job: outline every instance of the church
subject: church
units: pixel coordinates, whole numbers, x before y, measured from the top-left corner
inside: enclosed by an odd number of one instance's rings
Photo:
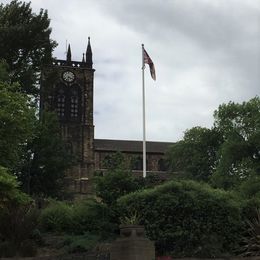
[[[53,111],[57,114],[60,125],[61,135],[66,144],[67,149],[77,158],[77,162],[67,173],[68,182],[71,190],[76,193],[86,193],[91,192],[91,182],[94,172],[99,172],[104,175],[106,171],[104,161],[116,152],[121,152],[126,160],[131,166],[133,173],[141,176],[142,172],[142,141],[135,141],[100,139],[95,139],[94,130],[94,120],[93,115],[94,107],[94,73],[90,38],[88,38],[88,45],[81,61],[73,61],[69,44],[65,61],[57,59],[50,65],[43,68],[41,73],[40,106],[40,115],[45,111]],[[164,157],[169,146],[174,143],[160,142],[146,142],[147,174],[152,173],[163,175],[167,170]]]

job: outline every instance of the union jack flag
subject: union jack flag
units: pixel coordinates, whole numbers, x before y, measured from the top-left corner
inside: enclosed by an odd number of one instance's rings
[[[145,49],[143,47],[143,57],[144,61],[143,62],[149,65],[151,76],[153,80],[157,80],[156,79],[155,67],[154,64],[152,60],[149,56]]]

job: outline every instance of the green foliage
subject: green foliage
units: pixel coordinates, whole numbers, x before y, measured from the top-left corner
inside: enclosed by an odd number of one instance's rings
[[[243,251],[242,255],[245,256],[260,256],[260,211],[258,208],[256,211],[256,217],[251,220],[247,219],[246,224],[247,222],[247,233],[244,238],[243,241],[243,245],[242,249]]]
[[[118,201],[122,215],[130,214],[135,211],[140,215],[140,222],[145,225],[147,235],[156,242],[157,253],[169,253],[174,252],[175,256],[215,257],[231,253],[233,248],[237,245],[240,237],[240,230],[242,225],[239,205],[230,193],[219,190],[212,189],[208,185],[185,180],[181,181],[172,181],[154,188],[138,192],[132,193],[120,198]]]
[[[72,222],[73,214],[73,210],[71,206],[64,202],[52,201],[49,206],[42,210],[40,217],[40,224],[42,228],[46,231],[64,232],[71,230],[73,221]]]
[[[87,232],[82,235],[73,235],[67,236],[65,239],[66,251],[69,253],[74,253],[87,252],[94,249],[94,248],[100,240],[100,236],[96,234],[92,234]]]
[[[23,93],[35,95],[39,94],[38,79],[39,81],[40,70],[41,66],[50,63],[52,51],[57,43],[50,39],[50,35],[51,31],[50,27],[50,21],[46,10],[41,9],[38,15],[33,13],[30,4],[22,1],[14,0],[5,5],[1,4],[0,7],[0,58],[5,60],[8,65],[8,71],[11,76],[11,82],[19,82]]]
[[[0,234],[1,240],[6,246],[10,245],[15,253],[22,256],[27,255],[25,256],[30,256],[34,255],[35,250],[34,249],[34,244],[31,238],[33,231],[38,225],[38,212],[31,203],[25,204],[9,204],[1,211],[0,216]],[[5,255],[5,252],[0,252],[0,255]]]
[[[6,62],[4,61],[6,60],[0,60],[0,81],[3,82],[7,82],[9,78],[8,72],[7,72],[8,70],[8,66]]]
[[[223,188],[227,190],[232,189],[239,190],[239,186],[243,189],[247,189],[247,194],[257,193],[254,191],[249,192],[249,186],[245,187],[247,182],[249,183],[250,179],[255,180],[260,176],[260,100],[258,96],[241,104],[232,102],[220,105],[218,109],[214,113],[215,120],[213,129],[208,129],[200,127],[195,127],[185,132],[184,138],[172,146],[168,153],[168,159],[170,163],[170,169],[175,172],[181,172],[181,177],[211,183],[214,187]]]
[[[116,226],[113,221],[113,216],[109,208],[105,205],[97,202],[93,200],[88,200],[77,202],[73,204],[69,204],[64,202],[53,202],[47,207],[42,211],[40,218],[41,227],[46,231],[71,234],[77,235],[81,235],[87,232],[100,235],[104,238],[113,233],[116,228]]]
[[[121,152],[117,152],[115,153],[105,157],[103,164],[104,163],[105,170],[106,169],[108,169],[108,171],[112,171],[116,169],[127,169],[127,164],[122,153]]]
[[[212,182],[215,186],[227,189],[235,187],[239,185],[243,182],[260,175],[260,100],[258,96],[246,102],[241,103],[243,104],[239,104],[232,102],[219,106],[219,109],[214,113],[215,121],[215,125],[223,134],[224,140],[225,140],[219,151],[219,163],[215,172],[212,177]]]
[[[117,227],[114,218],[114,214],[112,210],[105,204],[98,202],[94,200],[83,200],[73,205],[73,232],[77,234],[82,234],[83,231],[86,231],[101,235],[104,238],[111,235]]]
[[[128,212],[127,215],[124,216],[120,218],[121,225],[122,224],[127,225],[131,224],[129,225],[139,225],[140,221],[140,217],[138,213],[136,212],[138,211],[134,211],[132,212]]]
[[[129,166],[122,153],[118,152],[106,158],[105,159],[105,166],[108,170],[105,172],[104,176],[97,176],[95,179],[95,183],[96,195],[103,200],[102,201],[108,205],[115,205],[117,199],[122,196],[138,189],[138,182],[136,181],[128,167]]]
[[[12,174],[8,173],[7,169],[0,166],[0,212],[10,205],[15,205],[13,206],[26,204],[30,202],[30,198],[19,190],[19,185],[16,178]]]
[[[169,149],[168,154],[168,158],[171,170],[175,172],[181,171],[183,172],[182,176],[191,178],[195,180],[204,181],[208,181],[214,170],[216,165],[217,157],[217,152],[219,147],[222,142],[222,137],[220,133],[217,129],[210,129],[199,127],[194,127],[185,132],[184,139],[178,142]]]
[[[73,159],[66,149],[65,144],[61,138],[59,125],[55,114],[45,113],[42,117],[42,121],[37,121],[35,114],[35,110],[29,104],[29,100],[27,96],[17,91],[19,89],[18,85],[10,85],[0,81],[0,137],[0,165],[11,169],[19,178],[23,185],[23,189],[30,194],[43,194],[46,196],[59,196],[62,192],[63,181],[65,170],[72,165]]]
[[[135,182],[137,183],[136,189],[139,190],[146,188],[151,188],[163,183],[164,183],[164,181],[158,174],[150,173],[145,177],[147,178],[139,177],[135,178]]]
[[[23,193],[19,190],[19,186],[17,180],[13,175],[9,174],[5,168],[0,167],[0,242],[0,257],[11,256],[17,254],[24,255],[33,254],[33,245],[29,251],[29,241],[27,244],[25,243],[31,236],[33,231],[36,227],[38,223],[38,213],[33,206],[31,198],[27,195]]]
[[[260,100],[258,96],[254,98],[241,104],[232,102],[225,104],[220,105],[218,109],[214,112],[214,116],[215,120],[214,124],[220,131],[224,133],[224,137],[228,139],[229,135],[235,133],[240,136],[245,140],[249,140],[253,136],[259,131],[260,117],[259,112],[260,114]]]
[[[22,155],[23,155],[26,144],[29,141],[33,138],[34,126],[36,123],[35,110],[31,108],[28,104],[29,101],[27,96],[21,93],[17,90],[19,89],[18,85],[11,85],[4,83],[0,81],[0,137],[0,165],[14,170],[18,168],[20,161]]]
[[[39,92],[39,77],[42,66],[50,63],[52,50],[57,44],[50,39],[51,30],[49,27],[50,23],[47,12],[41,9],[38,15],[33,13],[29,2],[27,3],[15,0],[5,5],[0,4],[0,123],[0,165],[9,168],[19,179],[23,183],[22,187],[27,193],[32,194],[48,196],[61,196],[65,170],[72,164],[72,157],[66,152],[65,145],[61,139],[59,126],[57,121],[53,115],[43,115],[43,119],[40,123],[36,117],[36,105]],[[33,99],[31,95],[35,95]]]
[[[260,184],[260,176],[255,175],[245,180],[238,186],[237,186],[235,190],[243,197],[247,199],[254,198],[259,198],[260,200],[260,188],[259,190]]]
[[[23,168],[19,177],[23,184],[23,187],[28,193],[36,195],[41,195],[55,197],[62,197],[64,194],[64,180],[65,172],[69,167],[73,165],[75,158],[67,151],[65,142],[61,139],[60,132],[60,127],[57,118],[55,114],[46,112],[42,115],[42,119],[38,122],[34,139],[27,146],[27,153],[24,158],[24,162]]]
[[[134,191],[138,189],[137,183],[132,174],[132,173],[127,171],[115,169],[113,172],[108,172],[104,175],[106,176],[98,177],[95,180],[96,188],[96,192],[97,196],[101,198],[103,202],[109,205],[115,204],[117,199],[122,196]]]

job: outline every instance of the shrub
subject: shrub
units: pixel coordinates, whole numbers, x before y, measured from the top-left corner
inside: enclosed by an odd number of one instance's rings
[[[73,233],[79,234],[83,234],[85,232],[92,232],[100,234],[104,237],[108,236],[113,233],[117,226],[113,219],[113,211],[105,204],[98,202],[94,200],[84,200],[86,201],[81,201],[77,203],[73,206],[73,214],[72,218],[73,224]]]
[[[82,200],[73,204],[69,204],[65,202],[53,202],[46,208],[42,212],[40,219],[41,227],[46,231],[50,231],[54,232],[81,235],[85,233],[85,232],[89,232],[101,234],[105,237],[112,233],[116,227],[116,224],[113,224],[113,215],[110,209],[105,204],[98,202],[94,200]]]
[[[69,253],[75,253],[86,252],[92,250],[97,244],[100,239],[101,238],[97,235],[93,234],[87,232],[82,235],[67,236],[65,240],[66,250]]]
[[[183,181],[172,181],[154,188],[132,193],[120,198],[118,201],[121,213],[124,216],[135,211],[139,213],[140,217],[140,223],[144,224],[149,238],[155,241],[157,252],[162,254],[174,252],[174,256],[183,256],[214,257],[224,255],[232,252],[239,240],[242,223],[240,217],[240,208],[234,197],[230,193],[219,190],[212,189],[207,185],[194,182],[181,180]]]
[[[33,205],[29,204],[21,205],[13,204],[15,205],[10,205],[2,210],[0,214],[0,237],[2,236],[5,242],[2,246],[6,247],[3,251],[6,256],[6,252],[11,252],[12,255],[14,253],[18,255],[23,255],[25,251],[28,256],[33,256],[36,249],[30,250],[26,250],[26,248],[24,252],[24,247],[26,247],[24,243],[31,237],[34,231],[38,224],[38,212]],[[13,249],[8,251],[9,246]]]
[[[70,231],[72,228],[72,223],[73,211],[71,206],[64,202],[59,202],[53,201],[55,202],[51,202],[49,206],[44,209],[43,210],[40,217],[40,222],[41,226],[45,231],[66,232]]]
[[[19,184],[16,178],[8,172],[8,170],[0,166],[0,244],[0,256],[10,256],[22,254],[23,246],[24,241],[28,240],[32,234],[32,233],[38,224],[38,212],[35,208],[33,201],[29,196],[19,190]],[[28,251],[28,256],[30,253]]]
[[[243,249],[242,255],[245,256],[260,256],[260,209],[256,209],[256,217],[251,220],[249,219],[246,221],[247,225],[247,231],[243,239],[243,244],[242,251]]]
[[[137,190],[138,188],[138,184],[136,180],[134,178],[131,172],[123,169],[115,169],[115,170],[107,172],[105,176],[101,177],[96,177],[95,182],[96,187],[96,192],[97,196],[101,198],[104,203],[114,206],[115,203],[118,198],[129,193]]]

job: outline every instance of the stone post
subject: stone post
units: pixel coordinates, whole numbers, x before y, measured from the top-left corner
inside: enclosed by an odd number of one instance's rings
[[[110,260],[155,260],[155,252],[154,243],[145,237],[144,227],[139,225],[120,225],[120,237],[113,242],[111,246],[110,255]]]

